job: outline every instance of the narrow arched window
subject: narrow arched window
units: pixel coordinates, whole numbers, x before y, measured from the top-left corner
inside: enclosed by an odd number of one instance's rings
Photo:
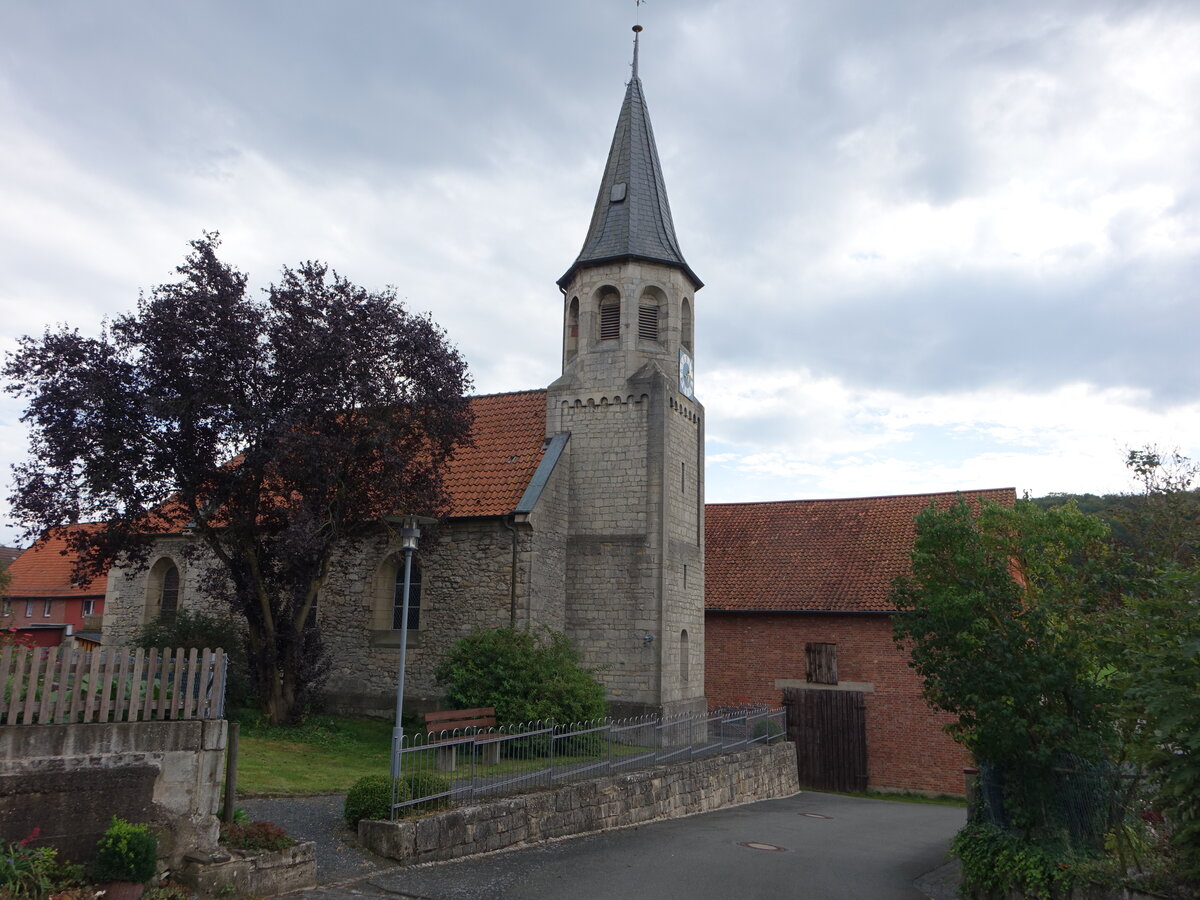
[[[620,336],[621,312],[619,295],[613,291],[605,294],[601,297],[599,312],[600,312],[600,340],[618,340]]]
[[[407,626],[410,631],[418,630],[420,626],[420,620],[422,585],[422,572],[419,562],[414,558],[411,566],[408,611],[408,622]],[[393,598],[392,628],[399,631],[403,626],[403,607],[404,565],[401,561],[397,567]]]
[[[689,668],[689,637],[687,629],[683,629],[680,634],[680,678],[682,682],[688,682],[690,673]]]
[[[159,599],[160,614],[164,617],[173,617],[177,611],[180,579],[178,567],[172,564],[162,572],[161,588]]]
[[[681,344],[686,351],[691,355],[693,354],[693,320],[691,307],[688,299],[684,298],[682,302],[681,313]]]
[[[573,297],[569,306],[567,318],[567,327],[565,347],[567,362],[577,356],[579,335],[579,301],[577,297]]]

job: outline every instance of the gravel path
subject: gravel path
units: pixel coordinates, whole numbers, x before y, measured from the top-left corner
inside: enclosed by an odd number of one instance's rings
[[[316,840],[317,878],[318,884],[346,881],[385,868],[394,867],[395,862],[378,857],[361,847],[357,842],[356,835],[346,826],[342,816],[345,794],[309,797],[242,799],[237,803],[254,820],[275,822],[297,840]]]

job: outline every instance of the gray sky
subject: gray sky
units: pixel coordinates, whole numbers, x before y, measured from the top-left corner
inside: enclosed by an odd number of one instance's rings
[[[825,2],[648,0],[640,67],[683,253],[707,286],[696,298],[697,395],[707,408],[708,501],[810,498],[1008,486],[1033,492],[1130,490],[1122,450],[1149,442],[1200,456],[1200,388],[1194,352],[1200,321],[1200,4],[1110,0]],[[102,318],[131,309],[140,290],[171,280],[191,241],[207,228],[222,232],[224,257],[264,287],[284,265],[319,258],[368,288],[393,284],[414,309],[432,312],[469,361],[479,393],[546,386],[558,373],[562,298],[554,284],[581,247],[629,71],[633,0],[389,2],[7,1],[0,15],[0,350],[61,321],[95,333]],[[26,452],[18,404],[0,400],[0,463],[5,471]]]

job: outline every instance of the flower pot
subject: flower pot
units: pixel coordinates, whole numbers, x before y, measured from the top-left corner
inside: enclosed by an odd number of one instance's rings
[[[110,882],[105,885],[104,900],[140,900],[146,884],[135,882]]]

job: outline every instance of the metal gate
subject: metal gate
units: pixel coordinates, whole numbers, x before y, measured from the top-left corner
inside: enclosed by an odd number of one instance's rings
[[[855,792],[865,791],[867,786],[867,761],[864,693],[856,691],[826,690],[787,688],[784,692],[784,705],[787,711],[787,737],[797,748],[799,782],[801,786],[819,790]]]

